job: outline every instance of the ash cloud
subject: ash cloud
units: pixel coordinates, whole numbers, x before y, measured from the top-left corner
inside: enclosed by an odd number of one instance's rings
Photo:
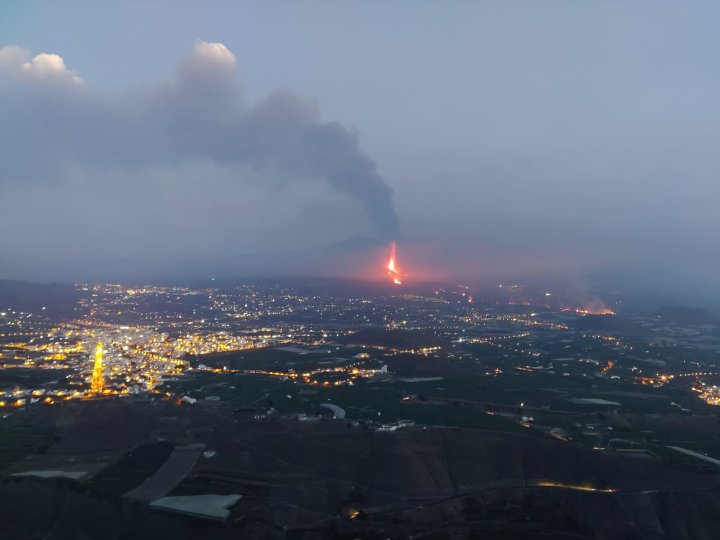
[[[80,76],[68,68],[61,56],[43,53],[32,58],[28,51],[12,45],[0,50],[0,191],[67,181],[78,171],[87,176],[97,172],[97,182],[106,181],[102,171],[127,171],[126,183],[140,182],[133,173],[148,170],[176,170],[199,163],[253,172],[253,177],[276,189],[302,184],[323,184],[360,203],[381,238],[394,238],[398,233],[398,221],[393,202],[393,192],[378,172],[375,162],[361,151],[357,135],[336,122],[322,122],[314,104],[285,91],[275,93],[249,107],[244,101],[242,86],[236,74],[236,57],[223,44],[198,41],[190,55],[178,65],[174,79],[167,82],[135,90],[117,98],[94,92]],[[246,176],[238,174],[238,183]]]

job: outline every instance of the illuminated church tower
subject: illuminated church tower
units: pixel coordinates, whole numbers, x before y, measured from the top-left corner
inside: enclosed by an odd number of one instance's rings
[[[103,346],[102,342],[98,342],[96,347],[93,370],[91,381],[91,393],[102,393],[104,388],[103,357]]]

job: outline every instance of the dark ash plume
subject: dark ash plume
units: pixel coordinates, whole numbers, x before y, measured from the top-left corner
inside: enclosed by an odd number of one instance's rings
[[[398,236],[398,222],[393,203],[393,192],[378,173],[375,163],[361,151],[356,135],[336,123],[322,123],[314,105],[287,92],[277,92],[251,108],[244,105],[241,86],[237,78],[235,56],[221,43],[197,42],[191,55],[178,66],[176,76],[171,82],[113,99],[91,92],[84,81],[66,67],[62,57],[43,53],[31,59],[27,51],[14,46],[0,48],[0,147],[3,151],[0,173],[0,190],[14,183],[60,181],[75,169],[98,170],[109,167],[130,172],[135,169],[180,167],[187,163],[208,161],[227,166],[248,167],[259,172],[269,185],[277,187],[294,182],[321,181],[362,204],[381,237],[390,239]]]

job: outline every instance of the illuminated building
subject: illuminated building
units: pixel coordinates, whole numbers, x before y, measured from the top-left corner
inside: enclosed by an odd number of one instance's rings
[[[104,388],[103,357],[103,345],[101,341],[99,341],[96,346],[91,384],[91,393],[102,393]]]

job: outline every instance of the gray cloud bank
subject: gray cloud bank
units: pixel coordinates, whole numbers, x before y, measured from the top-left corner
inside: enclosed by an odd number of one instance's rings
[[[378,173],[375,163],[360,150],[356,134],[337,123],[321,121],[315,105],[286,91],[278,91],[250,107],[244,103],[242,86],[236,74],[236,58],[223,44],[197,41],[190,55],[178,65],[174,79],[117,96],[95,92],[57,55],[45,53],[32,57],[28,51],[14,45],[0,48],[0,190],[5,204],[28,204],[28,221],[12,224],[5,221],[3,235],[17,236],[12,245],[37,242],[40,250],[39,234],[53,235],[53,223],[30,223],[33,206],[47,207],[53,203],[47,197],[59,196],[58,204],[67,204],[67,193],[74,189],[82,197],[91,192],[96,196],[85,201],[88,207],[102,200],[117,212],[123,202],[117,186],[155,193],[156,206],[174,202],[174,190],[185,190],[185,199],[201,198],[210,176],[221,176],[228,185],[248,181],[258,183],[271,193],[281,188],[291,191],[301,185],[309,205],[313,194],[331,191],[340,197],[356,201],[375,228],[374,234],[389,239],[398,235],[398,222],[393,203],[393,192]],[[75,231],[93,227],[93,209],[69,205],[63,220],[75,223]],[[142,235],[135,213],[147,209],[128,199],[123,227],[136,228],[133,234]],[[33,255],[30,245],[19,251]],[[84,178],[82,189],[78,189],[77,178]],[[157,187],[157,177],[161,177],[162,190]],[[335,219],[330,208],[328,220]],[[175,175],[181,180],[167,180]]]

